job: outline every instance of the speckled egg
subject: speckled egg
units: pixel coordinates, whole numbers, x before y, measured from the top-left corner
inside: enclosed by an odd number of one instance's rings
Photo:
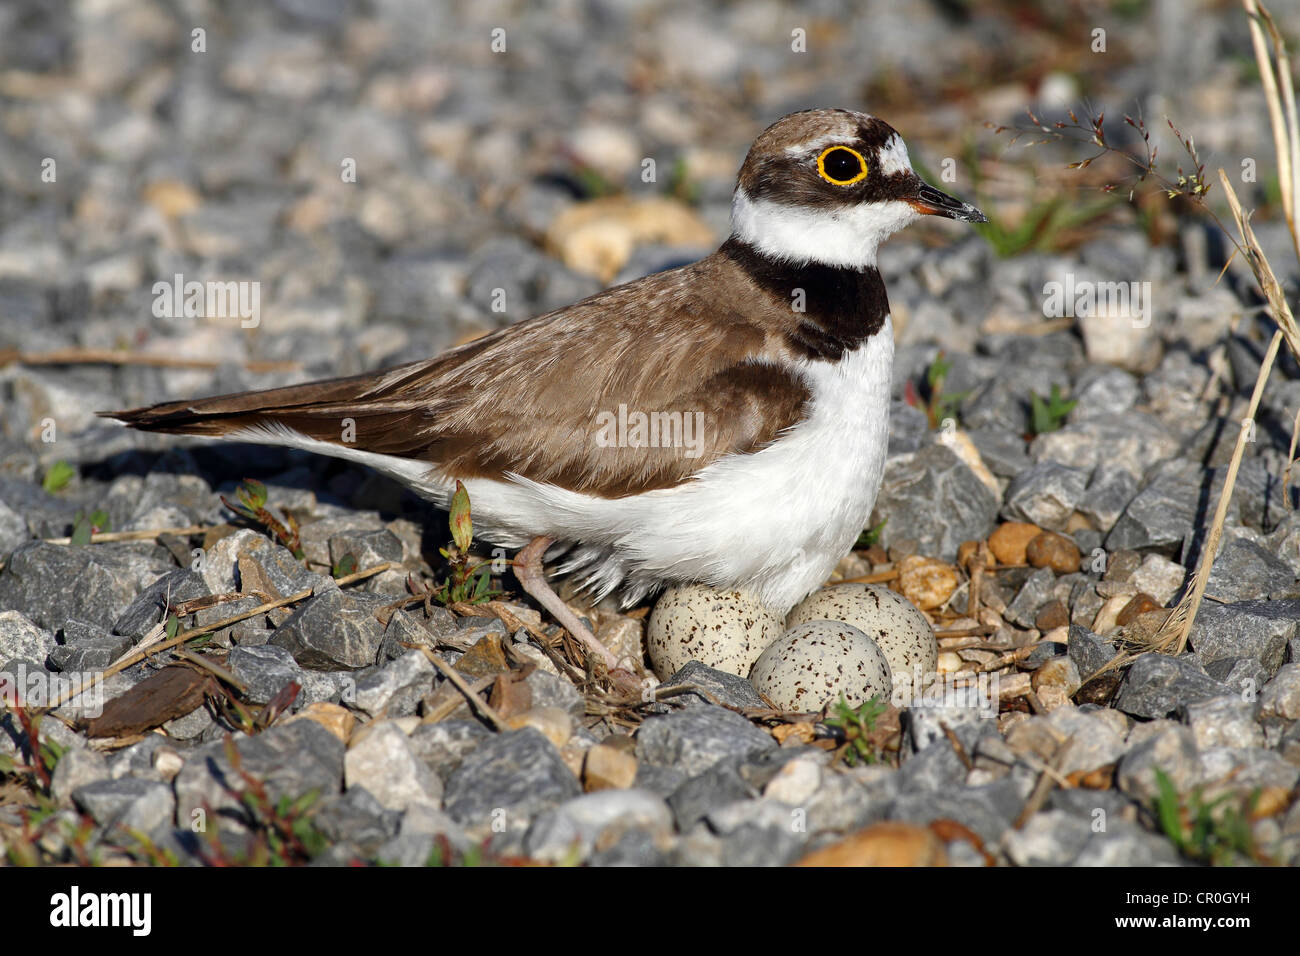
[[[820,710],[825,704],[838,701],[842,693],[851,706],[857,706],[874,696],[888,702],[893,692],[889,664],[883,652],[869,636],[858,628],[840,621],[810,620],[793,626],[765,650],[754,665],[750,678],[756,689],[777,707],[789,711],[808,712]]]
[[[933,629],[923,613],[900,594],[880,585],[855,583],[835,585],[815,592],[794,608],[787,617],[787,628],[813,620],[841,621],[860,629],[875,642],[888,660],[894,683],[910,683],[912,674],[928,675],[936,671],[938,647]]]
[[[754,662],[768,645],[782,633],[784,626],[781,616],[745,592],[737,590],[718,590],[700,584],[668,588],[659,599],[649,619],[646,642],[653,669],[661,680],[666,679],[691,660],[696,660],[710,667],[741,676],[747,676]]]

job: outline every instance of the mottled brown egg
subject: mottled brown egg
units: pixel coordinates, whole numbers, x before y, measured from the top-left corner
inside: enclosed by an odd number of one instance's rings
[[[718,590],[700,584],[668,588],[659,599],[649,619],[646,642],[653,670],[663,681],[693,659],[710,667],[744,677],[765,648],[782,633],[784,626],[781,616],[768,608],[751,595],[739,590]]]
[[[786,628],[817,619],[845,622],[861,630],[876,643],[888,661],[894,683],[910,684],[913,674],[927,675],[935,672],[938,655],[938,646],[933,629],[923,613],[901,595],[881,585],[855,583],[830,586],[812,594],[792,610],[786,620]]]
[[[765,650],[754,665],[749,677],[755,688],[777,707],[789,711],[808,712],[820,710],[825,704],[837,702],[842,694],[851,706],[858,706],[875,695],[885,702],[890,700],[893,688],[888,661],[882,651],[868,635],[854,626],[839,621],[811,620],[793,626]]]

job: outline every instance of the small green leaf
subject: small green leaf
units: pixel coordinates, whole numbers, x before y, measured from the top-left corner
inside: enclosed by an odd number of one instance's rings
[[[340,557],[332,569],[332,576],[337,579],[353,574],[358,570],[357,560],[354,554],[349,552]]]
[[[457,480],[457,489],[451,501],[449,525],[455,545],[462,553],[468,551],[472,543],[473,533],[469,494],[461,481]]]
[[[864,549],[876,545],[880,540],[884,528],[888,519],[886,517],[873,527],[863,530],[855,544],[855,549]]]
[[[237,491],[237,499],[252,512],[260,511],[266,504],[268,495],[266,487],[263,483],[254,479],[243,479]]]
[[[70,539],[70,543],[75,546],[89,545],[93,527],[90,518],[82,511],[78,511],[74,516],[74,527]]]
[[[47,472],[42,483],[43,489],[48,493],[53,494],[63,489],[76,474],[76,469],[65,461],[60,460],[54,463]]]
[[[180,623],[179,618],[175,615],[171,615],[166,622],[165,627],[165,634],[168,639],[172,639],[179,633]]]

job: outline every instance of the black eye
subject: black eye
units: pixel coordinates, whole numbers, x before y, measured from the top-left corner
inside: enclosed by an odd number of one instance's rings
[[[824,180],[837,185],[849,185],[862,180],[868,174],[865,159],[858,152],[848,147],[836,146],[824,150],[819,156],[817,161],[818,171]]]

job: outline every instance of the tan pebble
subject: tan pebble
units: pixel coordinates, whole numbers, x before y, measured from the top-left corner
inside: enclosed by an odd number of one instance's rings
[[[505,723],[512,729],[516,730],[531,727],[539,731],[558,748],[563,747],[569,740],[572,735],[572,719],[566,711],[555,707],[537,707],[506,718]]]
[[[1162,610],[1162,606],[1156,602],[1154,598],[1144,593],[1138,593],[1125,604],[1116,617],[1116,625],[1125,626],[1129,624],[1139,616],[1150,612]]]
[[[627,662],[627,669],[634,670],[641,667],[645,655],[644,628],[641,621],[630,618],[619,616],[603,622],[596,631],[596,638],[609,649],[616,659]]]
[[[1129,603],[1130,599],[1128,595],[1121,594],[1107,599],[1095,616],[1090,629],[1097,635],[1105,636],[1110,630],[1117,626],[1118,613]]]
[[[1044,531],[1029,541],[1026,547],[1026,561],[1035,568],[1049,567],[1057,574],[1065,574],[1078,571],[1080,567],[1081,553],[1076,544],[1070,539],[1054,532]]]
[[[912,556],[903,560],[899,569],[899,587],[903,595],[921,610],[929,610],[942,606],[957,588],[960,579],[956,569],[951,565],[939,560],[917,556]]]
[[[181,770],[185,761],[178,751],[171,747],[165,745],[157,748],[152,755],[152,763],[154,768],[165,781],[171,781]]]
[[[803,804],[815,794],[822,782],[822,770],[812,759],[796,759],[788,762],[776,774],[763,790],[763,797],[796,806]]]
[[[626,789],[632,787],[636,779],[638,765],[634,754],[627,749],[603,743],[592,746],[586,753],[582,776],[584,789],[589,792],[607,789]]]
[[[957,553],[957,566],[969,569],[973,564],[978,554],[981,542],[971,540],[963,542],[959,545]],[[984,564],[986,568],[992,568],[996,566],[996,560],[991,550],[985,552]]]
[[[346,743],[352,734],[356,725],[356,717],[352,712],[339,705],[326,702],[317,702],[309,705],[289,719],[294,720],[305,719],[312,720],[322,725],[341,741]]]
[[[1017,565],[1027,563],[1026,549],[1030,541],[1043,530],[1032,524],[1021,522],[1006,522],[999,526],[989,537],[988,544],[998,562],[1004,565]]]
[[[1044,662],[1032,675],[1031,683],[1041,702],[1049,711],[1070,703],[1070,697],[1082,685],[1076,664],[1067,656],[1062,656]]]
[[[795,864],[802,867],[913,867],[946,866],[948,862],[943,842],[929,829],[905,823],[889,822],[876,824],[827,847],[809,854]]]
[[[955,673],[961,670],[963,663],[961,658],[957,653],[950,651],[943,651],[938,656],[935,669],[938,674],[946,674]]]

